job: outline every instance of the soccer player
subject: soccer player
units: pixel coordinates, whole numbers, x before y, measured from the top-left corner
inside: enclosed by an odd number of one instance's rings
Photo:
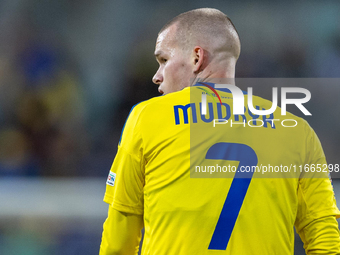
[[[271,116],[257,116],[248,111],[241,115],[233,115],[233,95],[230,90],[220,89],[217,84],[234,77],[236,62],[240,53],[240,42],[237,31],[229,18],[218,9],[203,8],[180,14],[163,27],[158,35],[155,52],[160,67],[153,78],[163,96],[151,99],[138,104],[131,111],[123,130],[117,153],[108,177],[104,201],[109,204],[108,216],[104,224],[100,254],[137,254],[142,228],[145,229],[142,254],[166,255],[171,254],[185,255],[224,254],[294,254],[294,226],[301,237],[307,254],[340,254],[340,242],[338,226],[336,219],[339,215],[327,169],[318,175],[304,171],[288,169],[284,166],[326,166],[326,160],[320,143],[315,133],[304,120],[288,113],[286,117],[297,123],[295,127],[288,128],[272,120],[282,118],[279,107]],[[253,103],[260,109],[269,109],[272,103],[259,97],[253,97]],[[202,91],[216,94],[207,100],[207,114],[203,113]],[[253,170],[266,165],[268,174],[261,178],[262,173]],[[216,118],[228,124],[215,123]]]

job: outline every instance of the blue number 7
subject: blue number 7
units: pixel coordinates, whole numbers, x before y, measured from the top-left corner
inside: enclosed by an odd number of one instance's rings
[[[210,147],[206,155],[205,159],[239,161],[239,164],[220,215],[208,249],[215,250],[226,250],[230,238],[246,194],[253,174],[252,172],[245,173],[240,171],[241,166],[256,166],[258,161],[257,155],[253,149],[245,144],[229,143],[218,143]]]

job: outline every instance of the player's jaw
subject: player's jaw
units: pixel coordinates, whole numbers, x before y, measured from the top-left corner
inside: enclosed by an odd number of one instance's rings
[[[160,94],[164,94],[163,90],[161,89],[161,85],[160,87],[159,85],[158,90]]]

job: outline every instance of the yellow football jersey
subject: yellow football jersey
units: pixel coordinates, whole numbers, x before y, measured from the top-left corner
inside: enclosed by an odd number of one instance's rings
[[[198,254],[294,254],[294,224],[300,233],[313,220],[332,215],[340,215],[328,175],[325,157],[320,143],[315,133],[306,121],[291,114],[281,116],[279,107],[271,116],[256,116],[247,109],[243,115],[233,115],[233,94],[218,89],[219,100],[216,96],[207,96],[207,114],[202,114],[203,109],[201,99],[203,86],[187,87],[181,91],[150,99],[135,106],[128,117],[108,179],[104,201],[110,204],[118,211],[144,215],[145,231],[142,254],[181,254],[185,255]],[[269,109],[272,102],[253,96],[253,104],[259,109]],[[318,173],[309,170],[312,164],[320,167]],[[304,233],[304,235],[316,235],[316,233]]]

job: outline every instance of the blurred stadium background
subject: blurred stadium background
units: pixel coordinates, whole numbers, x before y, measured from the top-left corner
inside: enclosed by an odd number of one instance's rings
[[[340,1],[233,1],[214,0],[209,2],[197,0],[180,1],[130,0],[95,1],[83,0],[1,0],[0,5],[0,254],[8,255],[81,254],[98,254],[102,228],[107,212],[107,206],[102,200],[105,188],[106,177],[114,156],[122,127],[130,109],[135,103],[158,95],[157,86],[150,81],[158,66],[153,55],[154,46],[158,31],[168,20],[181,12],[200,7],[215,7],[225,12],[233,21],[241,37],[242,51],[237,67],[237,77],[255,77],[340,78]],[[339,79],[332,82],[335,86],[316,90],[322,97],[321,103],[329,107],[329,114],[319,114],[320,119],[311,119],[310,123],[319,135],[330,163],[340,163],[340,127],[338,98],[340,85]],[[334,189],[340,199],[340,183],[333,177]],[[297,237],[296,254],[304,254],[301,243]],[[312,113],[320,106],[311,104]]]

